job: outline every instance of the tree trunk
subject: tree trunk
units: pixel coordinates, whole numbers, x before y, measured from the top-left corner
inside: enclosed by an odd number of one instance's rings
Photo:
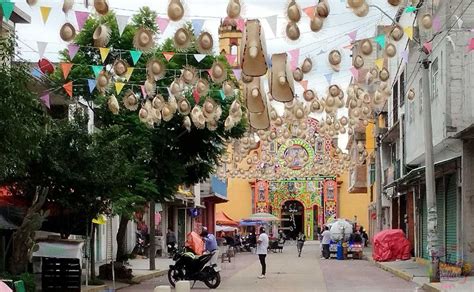
[[[126,236],[127,226],[130,219],[129,216],[123,215],[121,215],[120,218],[119,226],[116,237],[117,245],[116,262],[121,262],[125,260],[125,256],[127,252],[126,240]]]
[[[96,278],[95,263],[95,236],[96,224],[92,224],[90,242],[90,258],[91,268],[90,277],[93,282]]]
[[[149,210],[150,216],[150,226],[149,230],[150,238],[149,256],[150,262],[150,270],[154,270],[156,269],[155,262],[156,249],[155,242],[155,201],[151,201],[150,204]]]

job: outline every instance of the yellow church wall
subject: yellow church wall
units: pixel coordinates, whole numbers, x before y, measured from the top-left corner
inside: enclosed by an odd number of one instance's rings
[[[227,192],[227,196],[228,202],[216,205],[216,212],[223,211],[234,220],[238,221],[251,215],[252,213],[252,198],[251,194],[252,190],[248,180],[244,179],[230,178],[228,180]]]
[[[369,220],[368,215],[368,206],[370,202],[370,196],[366,193],[349,193],[348,190],[349,173],[344,173],[337,179],[342,182],[339,188],[339,196],[338,209],[340,218],[344,218],[350,220],[354,220],[354,216],[357,216],[357,222],[365,228],[363,229],[368,229],[368,224]]]

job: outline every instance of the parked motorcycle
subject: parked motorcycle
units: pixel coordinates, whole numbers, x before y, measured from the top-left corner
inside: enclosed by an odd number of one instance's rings
[[[190,252],[177,252],[173,258],[175,264],[169,266],[168,279],[171,285],[175,287],[176,282],[183,280],[194,281],[202,281],[208,288],[213,289],[217,288],[220,284],[221,280],[219,270],[216,264],[208,265],[206,264],[211,260],[213,253],[197,256]]]
[[[149,246],[149,242],[147,242],[146,238],[142,233],[138,232],[136,232],[136,244],[132,252],[132,254],[137,255],[142,255],[142,256],[146,255],[146,251]]]
[[[168,254],[169,258],[173,258],[177,251],[176,245],[175,243],[171,243],[167,245],[168,249]]]

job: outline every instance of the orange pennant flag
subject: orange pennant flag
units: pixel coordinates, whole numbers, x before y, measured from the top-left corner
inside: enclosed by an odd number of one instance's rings
[[[169,62],[172,57],[173,57],[175,53],[173,52],[164,52],[162,53],[164,57],[165,57],[168,62]]]
[[[47,21],[52,8],[50,7],[45,6],[41,6],[40,8],[40,12],[42,17],[42,19],[44,23],[44,25]]]
[[[308,80],[302,80],[301,82],[300,80],[300,85],[304,88],[305,92],[307,90],[308,82]]]
[[[63,87],[67,94],[71,97],[72,97],[73,93],[73,82],[71,81],[63,85]]]
[[[309,6],[311,7],[307,7],[303,9],[303,10],[307,16],[311,19],[313,19],[315,16],[315,12],[316,6]]]
[[[70,72],[73,65],[72,63],[65,62],[61,62],[60,64],[61,70],[63,73],[64,79],[68,79],[67,78]]]

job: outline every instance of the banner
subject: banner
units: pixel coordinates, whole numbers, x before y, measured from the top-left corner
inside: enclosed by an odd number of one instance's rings
[[[159,28],[161,33],[163,34],[167,27],[169,23],[169,19],[158,16],[156,19],[156,21],[158,28]]]
[[[49,17],[49,15],[51,11],[51,7],[43,6],[40,7],[40,11],[42,18],[43,22],[45,25]]]
[[[69,44],[68,47],[68,53],[71,60],[72,60],[77,53],[79,49],[79,46],[75,44]]]
[[[110,51],[110,48],[101,48],[103,47],[99,48],[100,53],[102,62],[104,63]]]
[[[40,97],[40,99],[49,110],[50,106],[50,97],[49,93],[48,93],[44,94],[44,95]]]
[[[139,51],[132,50],[131,52],[130,50],[130,54],[132,58],[134,66],[135,64],[136,66],[136,64],[141,56],[143,52]]]
[[[86,21],[89,16],[89,12],[77,11],[75,11],[76,18],[79,29],[79,30],[83,30],[82,29]]]
[[[128,22],[129,18],[129,16],[127,15],[116,15],[116,19],[118,27],[120,37],[121,36],[122,36],[124,30]]]
[[[65,79],[67,79],[67,77],[69,74],[73,65],[72,63],[62,62],[60,64],[61,70],[63,73],[64,80]]]

